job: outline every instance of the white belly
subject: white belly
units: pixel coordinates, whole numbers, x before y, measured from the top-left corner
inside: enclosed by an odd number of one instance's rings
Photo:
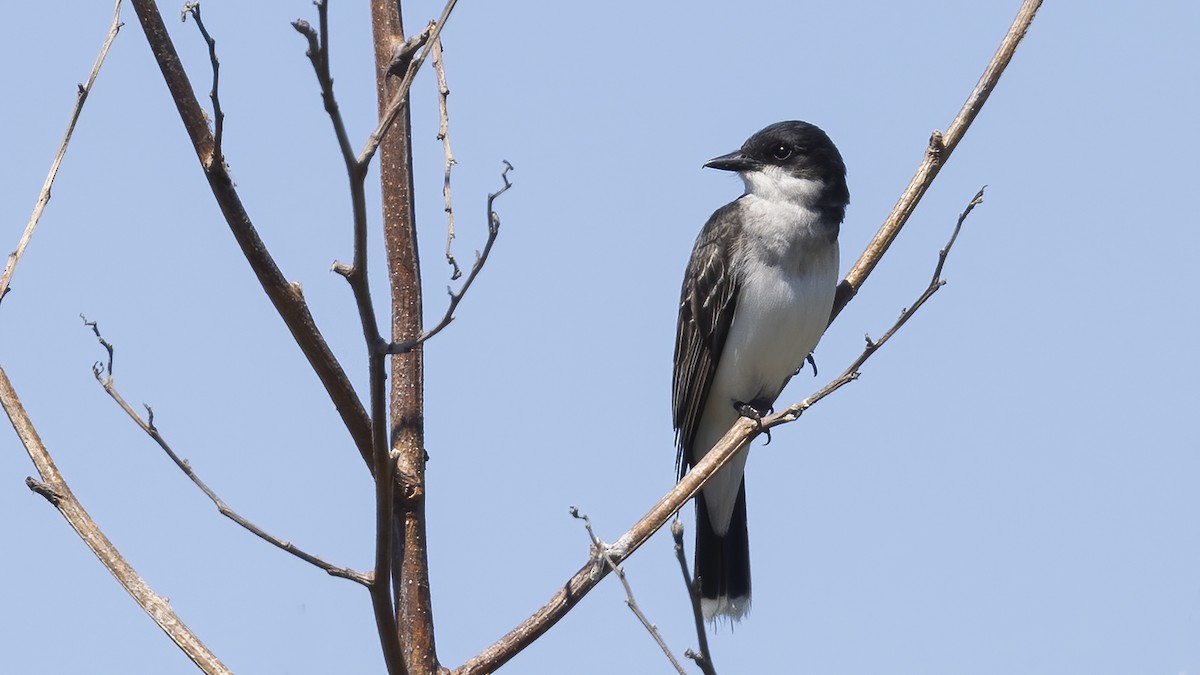
[[[817,254],[805,257],[798,273],[778,266],[754,265],[742,282],[733,321],[723,349],[693,446],[696,453],[703,455],[728,431],[738,417],[734,404],[762,400],[773,402],[790,377],[802,366],[819,341],[827,325],[832,306],[837,282],[838,248],[836,242],[819,247]],[[718,534],[723,535],[728,525],[748,454],[744,451],[704,487],[711,522]]]

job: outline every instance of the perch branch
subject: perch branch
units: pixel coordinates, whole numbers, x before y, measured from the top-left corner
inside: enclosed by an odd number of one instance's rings
[[[968,208],[960,217],[950,244],[941,251],[933,280],[911,308],[907,309],[878,342],[869,341],[866,348],[844,373],[811,396],[779,413],[758,421],[743,416],[694,467],[628,531],[606,549],[614,564],[620,564],[642,545],[699,492],[712,476],[727,464],[757,436],[778,425],[793,421],[803,412],[858,377],[860,367],[889,340],[943,283],[940,278],[940,270],[966,216],[983,195],[977,194]],[[608,574],[610,567],[589,561],[541,608],[507,635],[454,671],[452,675],[477,675],[494,671],[547,631]]]
[[[0,277],[0,303],[9,291],[12,276],[19,261],[28,246],[39,221],[51,197],[51,190],[71,139],[85,102],[96,80],[110,47],[123,24],[120,20],[121,0],[117,0],[114,5],[113,18],[108,32],[85,84],[77,85],[76,100],[65,132],[43,185],[31,216],[14,251],[9,254],[4,270]]]

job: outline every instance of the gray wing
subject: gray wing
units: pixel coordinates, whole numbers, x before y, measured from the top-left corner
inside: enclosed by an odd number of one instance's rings
[[[712,382],[734,315],[738,283],[730,265],[740,227],[736,216],[737,202],[733,202],[715,212],[701,231],[692,253],[683,282],[675,348],[672,395],[674,424],[678,449],[676,467],[680,478],[692,462],[692,447]]]

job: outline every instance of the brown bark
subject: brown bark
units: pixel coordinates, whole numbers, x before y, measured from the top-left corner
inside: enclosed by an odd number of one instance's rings
[[[432,673],[438,669],[434,638],[426,546],[424,484],[425,457],[423,427],[423,350],[420,346],[392,357],[390,403],[390,445],[398,460],[394,507],[393,578],[397,624],[410,673]],[[417,338],[421,333],[422,312],[419,259],[413,214],[413,188],[411,170],[411,129],[407,105],[382,140],[379,151],[386,256],[391,293],[392,343]],[[389,73],[396,48],[404,42],[402,19],[397,2],[373,0],[372,11],[378,103],[382,118],[402,79]]]

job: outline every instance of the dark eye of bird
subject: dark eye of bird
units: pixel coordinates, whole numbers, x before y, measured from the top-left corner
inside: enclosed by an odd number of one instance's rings
[[[773,158],[779,161],[787,160],[792,154],[792,149],[785,145],[781,144],[773,147],[772,154]]]

